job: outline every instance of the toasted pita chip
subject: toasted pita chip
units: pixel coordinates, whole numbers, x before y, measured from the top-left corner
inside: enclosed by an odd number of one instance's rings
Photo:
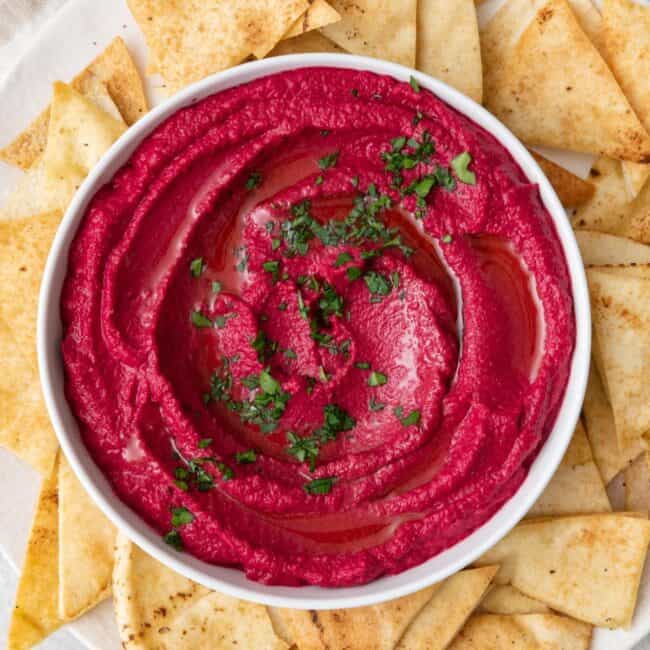
[[[300,648],[372,648],[376,650],[388,650],[393,648],[412,621],[444,583],[440,583],[410,595],[378,605],[348,609],[314,611],[283,609],[276,609],[275,614],[281,621],[282,626],[292,642]]]
[[[10,624],[8,643],[9,650],[25,650],[37,644],[63,624],[58,615],[58,509],[57,471],[55,465],[50,474],[43,481],[28,542],[17,592],[15,605]]]
[[[314,52],[346,53],[344,50],[317,31],[312,31],[294,38],[283,40],[273,49],[269,56]]]
[[[553,609],[594,625],[617,627],[629,625],[635,608],[637,592],[650,538],[650,523],[647,519],[611,513],[545,519],[521,523],[494,547],[479,559],[477,565],[500,564],[501,568],[495,579],[499,584],[511,584],[525,594],[548,605]]]
[[[90,170],[110,146],[126,129],[126,123],[111,116],[70,86],[61,82],[55,82],[53,88],[53,98],[51,106],[47,145],[43,157],[43,165],[46,179],[45,188],[47,194],[61,196],[61,204],[54,206],[63,210]]]
[[[631,239],[594,231],[584,230],[578,230],[575,234],[581,253],[583,261],[586,266],[595,265],[650,264],[650,246],[638,242]]]
[[[416,59],[416,29],[417,7],[416,0],[402,0],[396,3],[385,0],[330,0],[332,5],[342,17],[342,21],[326,26],[322,30],[325,35],[338,45],[351,53],[385,59],[411,67],[415,67]]]
[[[147,104],[140,76],[122,39],[118,36],[109,45],[94,61],[70,83],[73,88],[86,96],[96,88],[97,81],[105,85],[111,98],[126,123],[130,125],[147,112]],[[4,149],[0,149],[0,160],[25,169],[32,167],[45,150],[49,120],[49,106],[31,123],[29,127]]]
[[[185,647],[200,650],[237,647],[265,650],[284,650],[288,645],[275,635],[266,611],[263,606],[229,597],[210,590],[174,572],[147,555],[120,533],[117,537],[113,578],[113,591],[116,617],[123,647],[127,650],[140,649],[174,650]]]
[[[108,113],[87,97],[80,94],[65,84],[58,82],[54,84],[54,95],[48,116],[51,135],[42,158],[27,171],[7,200],[0,213],[1,219],[20,219],[51,210],[65,210],[74,193],[89,170],[126,127],[105,88],[102,93],[93,92],[91,96],[108,108]]]
[[[590,180],[596,189],[592,198],[582,205],[578,207],[572,220],[574,228],[593,230],[613,234],[622,234],[627,231],[632,212],[632,206],[628,201],[626,185],[620,161],[602,157],[595,162],[590,174]]]
[[[482,54],[484,66],[484,93],[486,106],[528,144],[569,149],[640,162],[650,161],[650,137],[634,112],[607,65],[581,28],[566,0],[547,0],[538,7],[532,19],[517,39],[534,0],[511,0],[500,9],[482,33]]]
[[[592,0],[568,0],[570,6],[578,21],[582,29],[601,54],[604,56],[605,47],[601,15]]]
[[[607,484],[636,457],[641,453],[643,449],[641,440],[632,441],[623,448],[619,448],[613,413],[599,375],[594,363],[592,364],[583,408],[587,435],[590,442],[594,458],[604,482]]]
[[[419,0],[417,12],[417,46],[416,67],[423,72],[438,78],[464,93],[479,103],[482,101],[482,69],[476,9],[472,0],[457,0],[451,4],[446,0]]]
[[[650,453],[644,452],[635,459],[624,471],[625,503],[625,509],[633,511],[650,511]]]
[[[59,617],[65,620],[72,620],[97,604],[110,595],[116,530],[113,526],[92,501],[74,474],[65,457],[60,457],[58,475],[59,511]]]
[[[429,601],[409,625],[396,646],[396,650],[430,650],[446,648],[478,604],[488,588],[499,567],[487,567],[460,571],[444,581]]]
[[[647,182],[631,204],[629,204],[629,216],[622,234],[639,241],[650,244],[650,182]]]
[[[612,408],[620,447],[625,447],[632,441],[640,439],[650,428],[650,402],[647,398],[650,390],[650,287],[650,279],[638,277],[640,267],[618,267],[614,270],[601,267],[591,267],[587,269],[592,307],[593,325],[598,347],[597,363],[607,391]]]
[[[511,650],[589,650],[592,630],[590,625],[561,616],[550,614],[537,614],[508,616],[485,614],[480,614],[472,617],[451,645],[450,650]]]
[[[293,38],[303,34],[341,20],[341,15],[325,0],[309,0],[310,4],[309,8],[303,15],[299,17],[283,36],[283,39]]]
[[[526,516],[558,515],[603,512],[611,511],[609,500],[582,424],[579,422],[576,428],[571,442],[559,467],[547,487]]]
[[[530,152],[533,156],[550,182],[557,194],[562,204],[566,207],[575,207],[582,204],[591,199],[595,191],[593,184],[578,177],[562,167],[534,152]]]
[[[236,3],[225,0],[215,0],[209,3],[192,0],[181,0],[171,3],[160,0],[128,0],[128,5],[146,40],[151,56],[149,70],[154,69],[164,77],[168,89],[174,92],[213,73],[226,69],[241,62],[251,55],[261,58],[267,55],[296,22],[309,8],[309,0],[242,0]]]
[[[617,80],[646,129],[650,129],[650,46],[650,7],[628,0],[607,0],[603,3],[602,26],[606,51],[605,57]],[[624,163],[623,170],[627,185],[629,199],[633,199],[640,191],[650,175],[650,166]]]
[[[520,614],[531,614],[548,613],[551,611],[549,607],[543,603],[525,595],[510,585],[494,585],[489,591],[476,610],[481,613],[486,613],[507,615]]]
[[[0,430],[0,444],[8,448],[44,475],[49,475],[58,445],[42,399],[37,369],[35,336],[38,295],[42,273],[51,242],[61,217],[61,212],[51,212],[23,221],[0,221],[0,325],[0,347],[7,356],[3,358],[3,370],[0,382],[0,409],[3,413]]]

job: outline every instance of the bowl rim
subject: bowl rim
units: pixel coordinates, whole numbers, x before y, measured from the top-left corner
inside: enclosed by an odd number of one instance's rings
[[[115,142],[85,179],[65,212],[49,253],[40,288],[37,323],[37,348],[40,377],[45,403],[60,445],[74,472],[95,503],[113,524],[147,553],[171,569],[196,582],[231,596],[266,605],[316,610],[373,605],[415,592],[443,579],[468,565],[496,543],[519,522],[537,499],[555,472],[567,448],[578,420],[587,382],[591,347],[591,319],[586,276],[574,234],[566,213],[548,180],[524,145],[494,116],[476,102],[439,80],[408,67],[372,58],[345,54],[314,53],[286,55],[242,64],[199,81],[162,102],[133,125]],[[576,325],[576,338],[567,387],[553,428],[516,493],[487,521],[463,540],[423,563],[395,575],[384,576],[364,585],[339,588],[270,586],[248,580],[241,569],[211,565],[188,554],[178,553],[164,543],[160,535],[114,494],[107,480],[95,464],[81,439],[75,419],[65,397],[60,345],[61,341],[60,296],[67,269],[69,247],[91,198],[129,158],[140,142],[164,120],[178,110],[217,92],[266,76],[304,67],[326,67],[364,70],[406,81],[413,77],[420,85],[493,135],[509,152],[531,182],[538,184],[541,198],[553,221],[569,268]]]

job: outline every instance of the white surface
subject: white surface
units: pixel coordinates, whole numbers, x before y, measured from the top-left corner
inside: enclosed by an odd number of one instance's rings
[[[124,3],[107,0],[71,0],[68,4],[43,31],[31,50],[19,63],[4,85],[0,86],[0,123],[2,127],[0,143],[4,144],[39,112],[49,99],[49,83],[57,78],[68,79],[76,73],[118,33],[123,36],[141,65],[144,59],[143,44]],[[30,523],[33,504],[37,488],[34,473],[5,453],[0,454],[0,547],[15,565],[19,562]],[[110,609],[105,604],[72,626],[79,633],[83,630],[87,645],[109,650],[117,646],[116,633]],[[640,634],[638,629],[635,635],[628,634],[622,641],[599,631],[594,648],[611,648],[615,642],[620,649],[628,647]],[[0,193],[9,188],[16,172],[0,165]],[[649,605],[641,608],[650,620]],[[54,642],[47,642],[47,647],[57,647]]]

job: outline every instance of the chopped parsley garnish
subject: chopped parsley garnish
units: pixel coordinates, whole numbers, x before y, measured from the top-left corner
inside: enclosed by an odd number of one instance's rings
[[[409,83],[414,92],[419,93],[420,91],[420,87],[416,79],[412,76],[410,76]]]
[[[360,267],[353,266],[346,268],[346,274],[347,278],[351,281],[358,279],[362,275],[362,271]]]
[[[256,336],[251,342],[251,347],[257,352],[257,356],[260,363],[264,363],[277,351],[277,343],[269,339],[263,330],[259,330]]]
[[[259,377],[259,384],[261,389],[267,393],[271,395],[277,394],[281,387],[280,383],[276,379],[275,380],[267,370],[261,370]]]
[[[350,181],[353,187],[357,188],[359,184],[359,176],[357,175],[355,175]]]
[[[226,316],[224,316],[220,315],[215,318],[214,323],[214,324],[217,328],[222,329],[225,327],[227,320]]]
[[[476,185],[476,177],[475,173],[468,169],[468,165],[472,162],[472,158],[469,152],[465,151],[457,156],[451,161],[451,165],[458,178],[463,184]]]
[[[329,381],[329,376],[322,365],[320,365],[319,368],[319,379],[320,379],[322,383],[327,383],[328,379]]]
[[[382,296],[388,295],[391,291],[391,283],[385,276],[375,271],[368,271],[364,276],[364,281],[371,294]]]
[[[163,540],[169,545],[177,551],[183,551],[184,547],[182,539],[180,533],[176,530],[171,530],[163,536]]]
[[[190,266],[190,270],[192,277],[198,278],[202,274],[205,269],[205,264],[203,258],[199,257],[191,261]]]
[[[289,359],[297,359],[297,355],[295,351],[291,349],[286,349],[284,352],[284,356]]]
[[[377,387],[386,384],[389,378],[383,373],[376,371],[372,371],[369,376],[367,382],[370,387]]]
[[[453,239],[452,235],[450,234],[446,234],[442,236],[441,241],[446,244],[452,243]]]
[[[323,137],[325,137],[329,136],[330,132],[329,130],[325,129],[321,129],[320,131],[320,135]]]
[[[342,317],[342,314],[344,302],[343,298],[337,293],[333,286],[328,283],[324,283],[321,296],[318,303],[318,307],[326,321],[329,316],[335,316]]]
[[[246,182],[246,190],[251,191],[260,185],[262,181],[262,176],[260,172],[252,172],[249,176]]]
[[[286,311],[287,307],[287,303],[286,302],[282,302],[278,304],[278,310],[281,311]]]
[[[279,273],[280,263],[276,259],[271,261],[265,261],[262,266],[265,271],[271,274],[273,282],[277,282]]]
[[[366,362],[356,362],[354,366],[360,369],[370,369],[370,363]]]
[[[299,437],[293,432],[287,432],[288,445],[287,452],[297,458],[299,462],[309,462],[311,472],[313,470],[320,451],[320,447],[330,441],[337,439],[339,433],[351,430],[357,422],[345,410],[335,404],[329,404],[324,407],[323,414],[323,425],[315,430],[311,436],[305,437]]]
[[[212,291],[215,293],[220,293],[222,289],[222,283],[218,281],[213,281],[212,284]]]
[[[324,182],[324,178],[322,175],[318,175],[320,176],[316,177],[315,182],[316,185],[320,185]]]
[[[181,506],[172,508],[172,518],[171,520],[172,526],[176,528],[191,523],[194,519],[193,513],[186,508]]]
[[[292,455],[300,462],[309,462],[311,472],[315,467],[315,462],[319,454],[320,449],[318,440],[313,437],[300,437],[292,432],[287,432],[287,439],[290,444],[287,448],[287,453]]]
[[[236,462],[239,464],[250,464],[255,462],[257,458],[257,453],[254,449],[250,449],[243,452],[237,452],[235,456]]]
[[[374,412],[382,410],[385,408],[385,404],[375,401],[374,397],[370,397],[368,406],[369,410]]]
[[[304,484],[303,488],[308,494],[315,495],[325,495],[329,494],[337,477],[323,477],[325,478],[314,479],[308,483]]]
[[[297,296],[298,310],[301,316],[304,320],[308,320],[308,310],[304,302],[301,291],[299,289],[297,292]]]
[[[213,440],[212,438],[204,438],[200,440],[199,440],[197,444],[197,445],[200,449],[204,449],[208,447],[212,444]]]
[[[417,126],[423,118],[424,117],[422,112],[418,110],[412,120],[412,124],[413,126]]]
[[[353,97],[358,97],[359,93],[358,89],[354,88],[350,90]]]
[[[213,322],[206,316],[202,312],[197,310],[193,310],[190,315],[191,321],[194,326],[198,328],[209,328],[213,326]]]
[[[337,257],[335,261],[335,267],[339,267],[344,265],[348,262],[354,259],[352,255],[348,252],[341,252]]]
[[[318,160],[318,165],[320,169],[325,170],[330,168],[336,165],[340,153],[337,149],[337,151],[332,152],[323,157]]]
[[[403,407],[398,406],[393,411],[396,416],[399,420],[402,425],[405,426],[417,425],[420,420],[420,411],[416,409],[416,410],[411,411],[408,415],[404,416],[403,411]]]
[[[217,467],[221,474],[224,482],[229,480],[233,478],[235,472],[230,467],[221,461],[216,463]]]

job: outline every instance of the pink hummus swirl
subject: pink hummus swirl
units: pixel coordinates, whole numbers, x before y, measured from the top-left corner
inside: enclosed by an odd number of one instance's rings
[[[539,193],[495,138],[425,90],[368,72],[315,68],[278,74],[216,94],[176,112],[141,143],[128,162],[92,199],[73,243],[61,302],[66,391],[87,448],[119,497],[175,547],[213,564],[241,567],[249,578],[269,584],[351,586],[409,569],[451,546],[489,519],[517,490],[554,421],[565,390],[575,338],[570,281],[560,242]]]

